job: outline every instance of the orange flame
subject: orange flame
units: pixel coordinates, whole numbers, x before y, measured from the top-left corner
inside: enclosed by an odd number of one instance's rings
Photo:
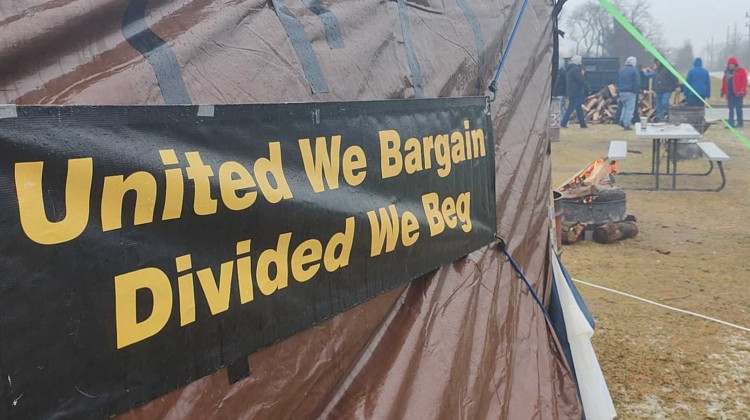
[[[585,182],[594,172],[598,168],[606,162],[608,162],[609,166],[605,175],[598,184],[608,184],[610,179],[609,175],[619,174],[619,166],[618,162],[610,160],[606,158],[600,158],[590,164],[576,175],[571,182],[566,185],[561,189],[564,191],[571,190],[583,186]],[[588,197],[592,200],[593,200],[593,197]]]

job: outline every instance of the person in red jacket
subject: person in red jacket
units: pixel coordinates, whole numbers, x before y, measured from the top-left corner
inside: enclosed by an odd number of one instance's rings
[[[721,92],[721,96],[727,98],[729,110],[729,124],[736,127],[743,127],[743,99],[747,93],[748,87],[748,78],[746,70],[739,66],[738,60],[734,57],[729,57],[723,78]],[[735,113],[737,118],[735,125]]]

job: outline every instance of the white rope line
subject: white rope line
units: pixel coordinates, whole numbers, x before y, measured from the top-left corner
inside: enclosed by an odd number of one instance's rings
[[[627,293],[581,280],[573,279],[573,281],[592,287],[618,294],[657,306],[674,311],[690,315],[727,326],[741,330],[746,332],[750,332],[750,328],[745,327],[707,316],[693,312],[669,306],[643,298]]]

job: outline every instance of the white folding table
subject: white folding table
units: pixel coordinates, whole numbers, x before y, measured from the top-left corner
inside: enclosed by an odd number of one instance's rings
[[[693,126],[684,123],[679,125],[675,125],[666,123],[647,124],[645,130],[641,129],[641,124],[636,122],[634,133],[636,140],[652,140],[652,167],[651,172],[625,172],[620,174],[625,175],[654,175],[655,179],[655,190],[659,190],[660,184],[659,180],[660,172],[660,141],[663,140],[667,142],[668,156],[672,164],[672,189],[676,190],[677,168],[676,145],[679,140],[690,139],[702,139],[701,135]],[[666,175],[670,174],[669,162],[668,160]]]

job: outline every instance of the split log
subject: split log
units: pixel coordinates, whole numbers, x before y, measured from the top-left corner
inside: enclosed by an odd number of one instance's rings
[[[637,225],[635,222],[624,221],[622,222],[608,222],[596,228],[593,234],[593,240],[598,243],[602,244],[606,244],[625,239],[634,237],[639,233]]]
[[[626,193],[622,188],[614,186],[616,187],[599,187],[594,201],[599,203],[606,202],[610,202],[624,200],[626,199]]]
[[[615,85],[611,84],[607,86],[608,92],[609,90],[610,97],[615,97],[617,96],[616,89]]]
[[[581,198],[597,194],[597,189],[596,185],[587,185],[562,192],[564,199],[570,199]]]
[[[567,245],[574,244],[584,236],[585,229],[585,225],[581,223],[576,223],[569,228],[564,232],[562,236],[562,240],[563,244]]]
[[[600,99],[594,96],[589,98],[586,103],[583,107],[584,110],[588,112],[589,111],[596,105],[599,100]]]
[[[607,99],[611,97],[610,92],[607,86],[606,86],[601,89],[601,90],[597,92],[596,96],[600,97],[601,98]]]
[[[605,158],[588,176],[584,181],[584,185],[598,185],[609,173],[609,169],[611,165],[611,160]]]

